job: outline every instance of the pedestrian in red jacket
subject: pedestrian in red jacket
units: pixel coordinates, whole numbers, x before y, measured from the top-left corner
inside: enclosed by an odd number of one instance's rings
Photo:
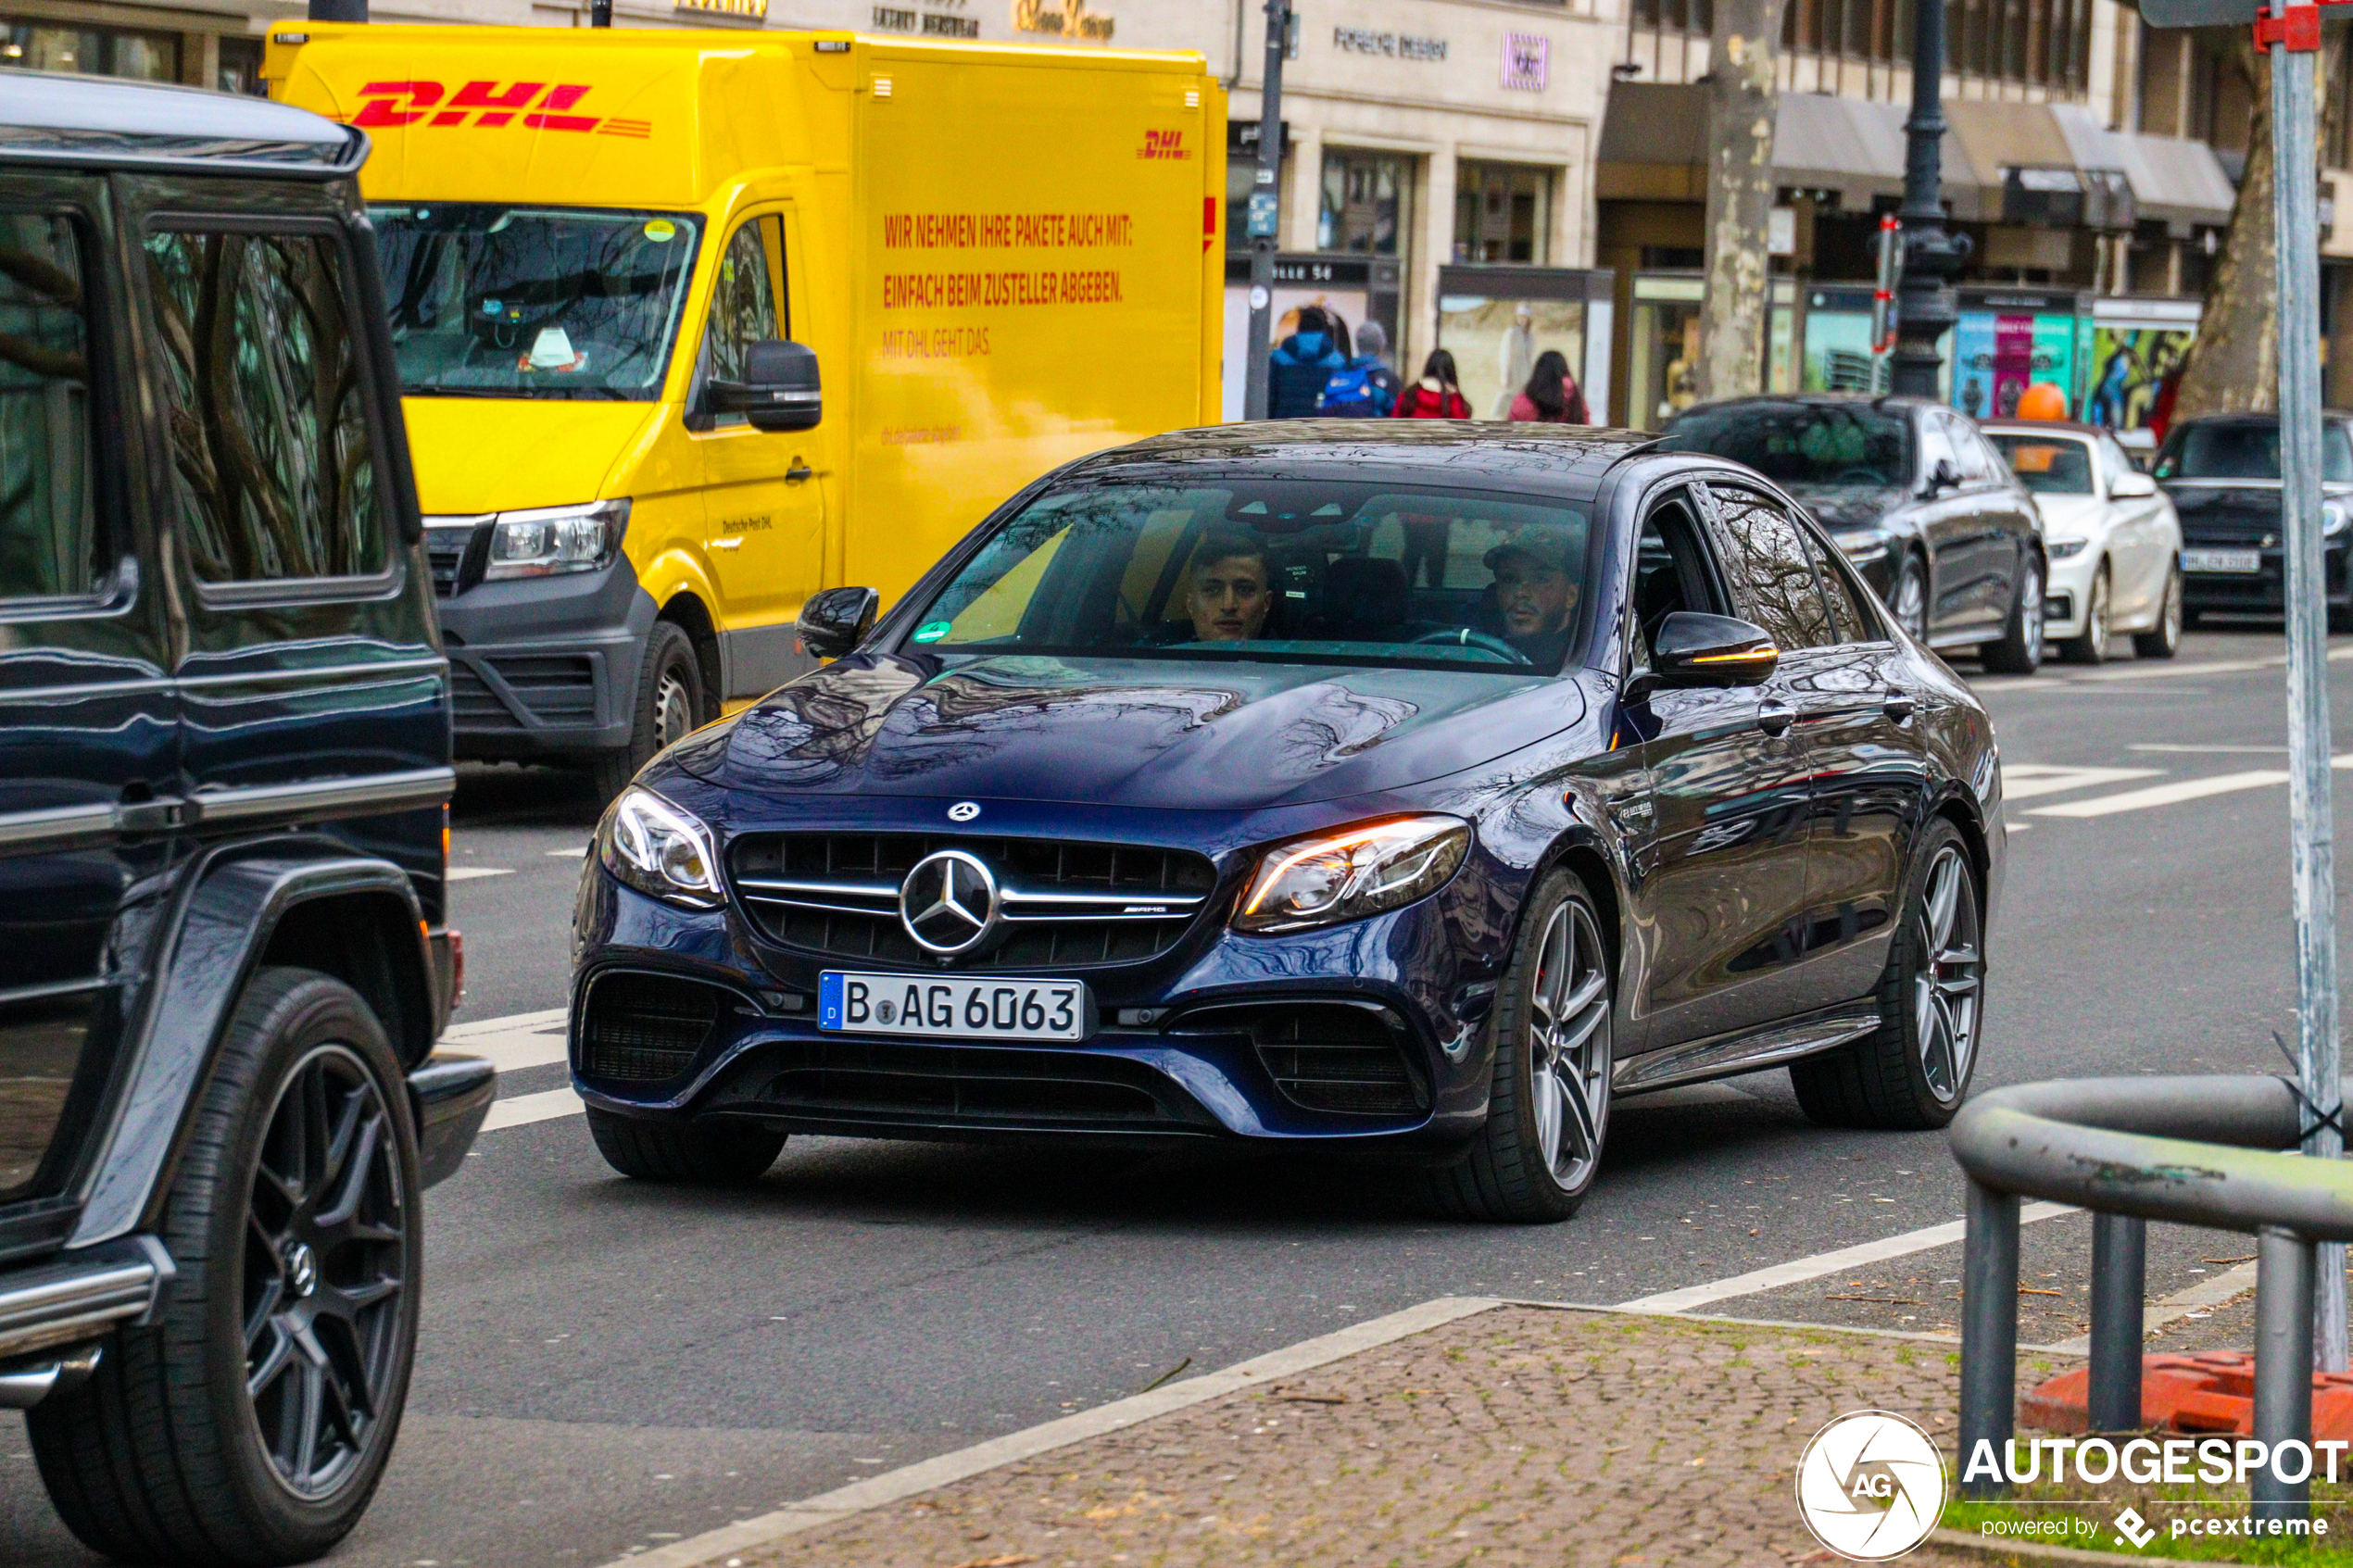
[[[1394,418],[1467,420],[1470,416],[1469,407],[1461,391],[1454,359],[1449,351],[1437,348],[1427,358],[1420,381],[1402,392],[1395,406]]]
[[[1512,401],[1507,419],[1516,422],[1592,423],[1589,409],[1561,352],[1548,349],[1535,360],[1529,383]]]

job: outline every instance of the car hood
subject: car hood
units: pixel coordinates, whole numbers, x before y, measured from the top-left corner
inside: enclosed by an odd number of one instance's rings
[[[632,453],[658,405],[647,402],[434,396],[407,396],[402,401],[422,512],[430,514],[467,514],[588,502],[604,497],[606,481],[620,460]]]
[[[2098,529],[2103,520],[2105,504],[2099,497],[2089,495],[2037,495],[2036,503],[2048,534],[2070,538],[2089,536]]]
[[[1400,788],[1484,763],[1576,724],[1588,706],[1576,679],[1416,670],[1340,669],[1267,663],[1200,664],[1114,659],[989,658],[949,667],[932,656],[856,655],[802,677],[738,715],[672,747],[667,759],[709,783],[749,791],[1017,799],[1180,809],[1250,809],[1318,801]]]
[[[1833,533],[1847,532],[1875,525],[1905,504],[1906,496],[1900,487],[1798,485],[1787,487],[1789,495],[1802,505],[1824,529]]]

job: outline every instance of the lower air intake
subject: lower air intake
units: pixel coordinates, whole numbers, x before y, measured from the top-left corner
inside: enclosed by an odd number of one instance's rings
[[[1181,1032],[1247,1032],[1261,1063],[1284,1097],[1302,1109],[1320,1112],[1395,1117],[1427,1113],[1430,1104],[1429,1087],[1412,1053],[1409,1032],[1402,1020],[1384,1007],[1340,1002],[1306,1002],[1268,1007],[1224,1008],[1187,1015],[1175,1027]]]
[[[584,1004],[581,1035],[582,1072],[590,1078],[624,1083],[661,1083],[686,1074],[711,1035],[729,995],[719,988],[677,977],[623,972],[601,975],[592,982]]]

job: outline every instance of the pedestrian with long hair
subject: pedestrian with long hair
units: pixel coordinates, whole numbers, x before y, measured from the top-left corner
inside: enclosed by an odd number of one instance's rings
[[[1546,350],[1536,358],[1525,386],[1512,400],[1507,418],[1514,422],[1540,422],[1586,424],[1592,423],[1589,408],[1570,371],[1565,356],[1557,350]]]
[[[1461,390],[1455,361],[1449,350],[1434,348],[1426,359],[1420,380],[1401,393],[1393,413],[1398,418],[1466,420],[1471,417],[1469,407]]]

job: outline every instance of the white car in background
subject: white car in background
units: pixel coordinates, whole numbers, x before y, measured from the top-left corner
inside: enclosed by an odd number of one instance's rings
[[[2047,569],[2044,618],[2046,635],[2070,662],[2097,663],[2106,659],[2113,635],[2129,633],[2141,658],[2171,659],[2178,649],[2183,626],[2182,531],[2173,505],[2106,430],[2070,422],[1989,420],[1980,428],[2033,495],[2043,520]]]

